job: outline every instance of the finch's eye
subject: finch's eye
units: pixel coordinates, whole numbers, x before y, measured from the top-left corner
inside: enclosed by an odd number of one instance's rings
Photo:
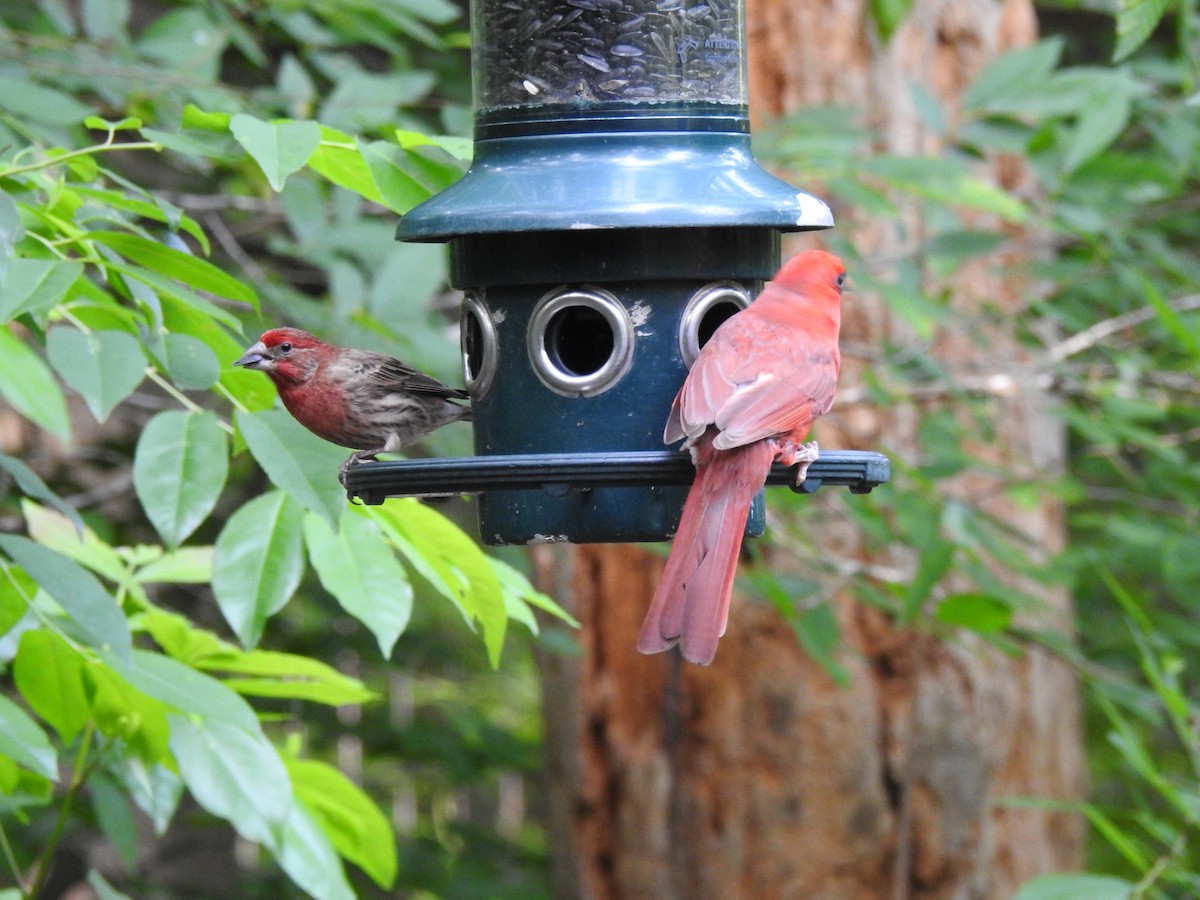
[[[279,352],[285,355],[291,352],[292,348],[292,344],[289,342],[284,342],[279,345]]]
[[[836,283],[839,288],[843,286],[845,282],[846,277],[845,273],[839,273],[836,278]]]

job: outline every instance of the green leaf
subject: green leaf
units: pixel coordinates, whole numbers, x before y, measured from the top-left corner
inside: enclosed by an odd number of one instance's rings
[[[241,324],[237,317],[174,279],[144,267],[115,262],[109,262],[107,268],[118,272],[122,275],[153,288],[164,304],[168,298],[175,299],[198,312],[219,322],[234,330],[240,330]]]
[[[78,638],[95,649],[109,652],[128,660],[132,643],[128,624],[116,600],[108,594],[94,576],[65,556],[18,535],[0,535],[0,548],[28,573],[62,608],[74,623]]]
[[[201,722],[216,721],[251,733],[261,730],[253,710],[242,698],[214,678],[161,654],[135,649],[129,659],[107,658],[108,665],[135,689]]]
[[[821,602],[800,611],[794,622],[793,626],[801,645],[809,656],[818,663],[835,682],[844,687],[850,685],[850,675],[837,658],[838,652],[842,645],[842,632],[833,608],[827,603]]]
[[[304,530],[309,557],[325,589],[337,599],[342,608],[364,624],[375,637],[385,660],[389,657],[397,639],[407,626],[412,612],[413,590],[404,568],[374,522],[347,509],[343,513],[336,532],[320,517],[310,514],[305,517]]]
[[[164,336],[162,363],[172,382],[182,390],[206,390],[219,380],[221,373],[220,362],[213,351],[203,340],[188,334],[171,333]]]
[[[37,585],[29,575],[16,565],[4,565],[0,560],[0,636],[7,634],[26,615],[37,592]]]
[[[1112,62],[1117,63],[1134,53],[1148,39],[1172,4],[1170,0],[1119,0],[1116,21],[1116,41],[1113,51]],[[1180,15],[1191,15],[1184,10]]]
[[[213,570],[213,589],[217,602],[230,626],[247,648],[257,645],[267,619],[283,607],[298,587],[303,571],[301,510],[288,495],[275,491],[249,501],[231,516],[217,538]]]
[[[283,410],[273,409],[249,413],[239,410],[236,414],[236,422],[252,454],[275,486],[289,494],[307,509],[323,516],[332,525],[336,523],[347,504],[345,493],[337,479],[337,472],[347,453],[314,436]]]
[[[52,781],[18,765],[15,761],[6,756],[0,755],[0,812],[13,815],[26,822],[25,809],[47,807],[54,799],[54,785]],[[17,900],[25,900],[24,896],[18,895]],[[8,898],[5,893],[0,893],[0,897]]]
[[[84,119],[85,127],[96,130],[112,131],[131,130],[137,130],[143,127],[142,119],[134,117],[127,117],[117,121],[111,121],[98,116],[90,116]]]
[[[24,501],[22,505],[22,512],[26,520],[30,536],[40,544],[64,555],[111,581],[121,583],[126,578],[127,568],[121,557],[112,546],[99,538],[90,528],[84,527],[81,531],[73,526],[72,520],[30,501]]]
[[[130,800],[109,775],[102,770],[93,772],[89,775],[87,784],[89,797],[94,815],[101,831],[113,845],[126,871],[132,871],[137,864],[138,834]]]
[[[127,259],[151,271],[186,284],[190,288],[204,291],[232,300],[246,303],[257,308],[257,295],[248,285],[234,278],[215,265],[185,252],[130,232],[95,231],[88,234],[89,239],[102,243]]]
[[[375,182],[367,163],[363,158],[353,137],[325,126],[321,126],[321,144],[308,161],[309,167],[333,183],[372,202],[386,205],[383,197]]]
[[[966,91],[963,100],[965,109],[984,112],[993,111],[992,105],[997,101],[1006,104],[1013,95],[1041,89],[1050,75],[1057,66],[1063,50],[1062,38],[1051,38],[1029,47],[1024,47],[1004,54],[985,66]]]
[[[1200,359],[1200,340],[1197,336],[1193,327],[1169,304],[1149,278],[1142,278],[1143,292],[1163,326],[1170,332],[1180,345],[1188,351],[1194,359]]]
[[[336,769],[324,762],[284,758],[296,796],[315,819],[340,855],[360,868],[383,889],[388,890],[393,886],[398,871],[395,838],[388,820],[362,790]]]
[[[882,179],[890,185],[913,195],[951,206],[992,213],[1012,222],[1022,222],[1027,215],[1025,207],[1018,199],[1001,189],[974,176],[963,166],[944,157],[882,156],[863,160],[859,165],[861,171]]]
[[[182,781],[175,772],[161,764],[148,764],[136,756],[127,756],[110,766],[110,770],[119,778],[130,798],[149,819],[157,836],[162,837],[173,818],[183,791]]]
[[[100,45],[125,43],[128,39],[126,27],[131,14],[131,0],[83,0],[81,5],[83,28],[88,37]]]
[[[537,590],[522,573],[503,561],[493,557],[488,557],[489,563],[500,584],[505,595],[507,604],[510,598],[540,609],[576,628],[580,628],[580,623],[549,596]],[[538,630],[536,620],[531,617],[527,623],[532,631],[536,634]],[[518,618],[509,606],[508,610],[511,618]]]
[[[58,304],[84,272],[83,264],[72,261],[18,258],[8,261],[4,278],[0,280],[0,325],[24,314],[40,315]]]
[[[171,716],[170,746],[184,783],[200,805],[209,812],[228,821],[243,836],[277,851],[280,845],[281,832],[293,806],[290,780],[279,755],[259,731],[251,731],[217,719],[209,719],[199,722],[185,716]]]
[[[52,365],[65,382],[83,396],[96,420],[102,423],[117,405],[136,389],[144,377],[146,362],[140,343],[129,333],[118,331],[93,331],[88,334],[73,327],[54,327],[47,333],[47,354]]]
[[[87,874],[87,883],[95,893],[97,900],[132,900],[132,898],[113,887],[98,870],[93,869]],[[122,838],[128,845],[125,850],[118,844],[118,851],[127,868],[132,869],[136,862],[137,838],[135,824],[130,816],[127,827],[134,830]],[[106,826],[103,831],[115,844],[117,840]],[[125,803],[123,795],[116,795],[115,802],[123,803],[126,812],[128,808]],[[97,814],[104,826],[104,817],[97,808]],[[93,794],[93,803],[98,802]]]
[[[911,623],[918,615],[937,584],[948,571],[954,560],[956,547],[953,543],[945,541],[936,541],[932,547],[922,550],[917,571],[905,592],[900,618],[902,624]]]
[[[211,580],[214,549],[209,546],[185,547],[166,553],[138,568],[131,579],[138,584],[165,583],[186,584],[206,583]]]
[[[23,710],[5,696],[0,695],[0,753],[22,766],[51,781],[58,781],[57,759],[54,749],[45,733]]]
[[[67,443],[70,439],[70,422],[62,391],[44,362],[29,346],[5,328],[0,327],[0,396],[6,399],[14,409],[35,424]]]
[[[275,192],[281,191],[288,176],[302,168],[317,149],[321,141],[321,128],[315,121],[300,121],[265,122],[246,114],[239,113],[230,120],[230,128],[234,136],[260,166]]]
[[[74,125],[83,121],[92,111],[91,107],[84,105],[67,93],[17,77],[0,76],[0,108],[9,112],[17,119],[57,126]]]
[[[1021,886],[1014,896],[1014,900],[1128,900],[1132,893],[1134,886],[1131,882],[1111,876],[1087,874],[1053,874],[1039,876]]]
[[[223,678],[222,683],[229,688],[243,694],[303,699],[333,705],[370,702],[378,697],[360,682],[315,659],[295,654],[260,650],[245,652],[208,632],[194,627],[184,617],[158,610],[152,610],[143,615],[143,623],[154,640],[172,657],[194,668],[224,676],[231,674],[253,676],[246,678]]]
[[[73,524],[77,531],[82,531],[83,523],[75,509],[68,504],[52,491],[38,475],[23,462],[17,458],[0,453],[0,467],[8,472],[20,491],[28,497],[50,505]]]
[[[436,147],[453,157],[464,162],[471,162],[474,152],[474,141],[469,137],[450,135],[432,135],[401,129],[396,129],[395,134],[396,140],[401,148],[408,150],[426,146]]]
[[[84,726],[90,717],[90,705],[86,691],[83,673],[84,662],[79,652],[56,634],[46,629],[34,629],[24,633],[21,637],[16,656],[12,662],[14,682],[31,709],[55,729],[65,744],[69,744]]]
[[[202,130],[184,130],[169,132],[151,128],[143,128],[140,133],[145,139],[159,144],[167,150],[177,153],[213,159],[231,161],[240,156],[236,143],[227,133],[218,133]]]
[[[168,704],[140,690],[102,661],[89,661],[81,670],[89,693],[91,711],[101,733],[112,739],[121,741],[127,749],[126,755],[140,759],[147,764],[155,764],[167,758],[169,730],[167,716],[170,709]]]
[[[498,667],[507,625],[506,605],[499,581],[488,560],[473,540],[445,517],[414,499],[402,499],[377,507],[353,507],[358,513],[373,518],[383,526],[387,535],[413,566],[440,593],[457,605],[469,624],[479,622],[491,664]]]
[[[1095,158],[1109,147],[1124,130],[1129,122],[1133,104],[1129,94],[1118,91],[1098,92],[1079,117],[1068,139],[1066,151],[1062,164],[1063,171],[1069,173]]]
[[[207,235],[195,220],[184,213],[182,209],[163,198],[147,191],[142,192],[145,200],[119,191],[79,185],[74,187],[74,191],[84,197],[97,200],[102,207],[109,207],[132,213],[135,219],[145,218],[168,225],[172,232],[182,230],[195,239],[206,255],[211,251]]]
[[[279,864],[292,880],[307,894],[317,900],[355,900],[356,895],[346,880],[344,870],[331,842],[302,802],[295,802],[283,827],[280,848],[275,852]]]
[[[1001,600],[989,595],[978,593],[960,593],[947,596],[940,603],[934,615],[935,620],[945,625],[967,628],[983,634],[994,634],[1004,631],[1012,623],[1013,609]]]
[[[25,230],[16,201],[8,192],[0,189],[0,310],[4,310],[4,288],[15,246],[25,235]],[[0,316],[0,323],[7,321],[7,317]]]
[[[913,4],[913,0],[869,0],[869,9],[880,36],[884,42],[889,41],[896,29],[908,14]]]
[[[177,547],[202,523],[213,510],[224,486],[228,472],[228,454],[226,437],[215,414],[210,412],[192,413],[179,410],[170,410],[158,414],[147,424],[138,440],[133,471],[135,490],[150,520],[169,547]]]
[[[463,174],[460,165],[436,161],[388,142],[368,142],[361,139],[358,143],[361,155],[386,206],[399,214],[407,213],[412,207],[453,183]]]
[[[217,133],[225,132],[229,130],[232,118],[230,114],[218,111],[205,111],[191,103],[186,103],[181,118],[181,126],[184,128]]]

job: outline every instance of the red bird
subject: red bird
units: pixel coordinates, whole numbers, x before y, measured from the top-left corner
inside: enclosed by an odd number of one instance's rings
[[[233,364],[265,372],[275,385],[286,408],[299,423],[324,440],[358,451],[347,460],[340,473],[344,484],[346,470],[354,463],[375,458],[378,453],[395,451],[414,443],[445,424],[471,418],[471,408],[456,401],[469,399],[465,391],[452,388],[389,356],[365,350],[340,348],[326,343],[300,329],[285,327],[268,330]]]
[[[751,305],[722,324],[704,346],[673,403],[663,437],[667,444],[684,438],[697,470],[666,565],[641,630],[637,648],[645,654],[663,651],[679,643],[683,658],[696,664],[709,665],[726,628],[732,588],[749,508],[775,460],[798,466],[797,483],[803,482],[809,464],[818,457],[817,443],[801,444],[815,419],[831,408],[840,365],[839,336],[844,265],[835,255],[812,249],[789,260]]]

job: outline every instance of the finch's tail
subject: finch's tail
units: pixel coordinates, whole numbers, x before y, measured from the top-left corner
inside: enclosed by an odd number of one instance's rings
[[[663,651],[679,643],[683,658],[705,666],[713,660],[719,640],[726,630],[732,588],[746,521],[753,498],[762,487],[773,458],[774,450],[766,440],[730,450],[713,451],[706,440],[697,450],[697,474],[682,511],[680,523],[667,563],[639,635],[638,648],[643,654]]]

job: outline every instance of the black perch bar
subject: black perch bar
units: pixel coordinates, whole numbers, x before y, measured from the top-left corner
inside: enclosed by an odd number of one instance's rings
[[[384,461],[352,467],[347,475],[347,495],[369,505],[380,505],[388,497],[484,493],[489,491],[540,490],[552,496],[605,487],[684,486],[692,483],[695,471],[688,453],[671,450],[653,451],[498,455],[489,457],[472,457],[468,467],[461,458]],[[795,468],[775,463],[766,482],[773,486],[790,486],[797,492],[812,493],[824,486],[845,486],[854,494],[867,493],[890,478],[890,458],[880,453],[865,451],[826,451],[810,466],[805,482],[795,486]]]

